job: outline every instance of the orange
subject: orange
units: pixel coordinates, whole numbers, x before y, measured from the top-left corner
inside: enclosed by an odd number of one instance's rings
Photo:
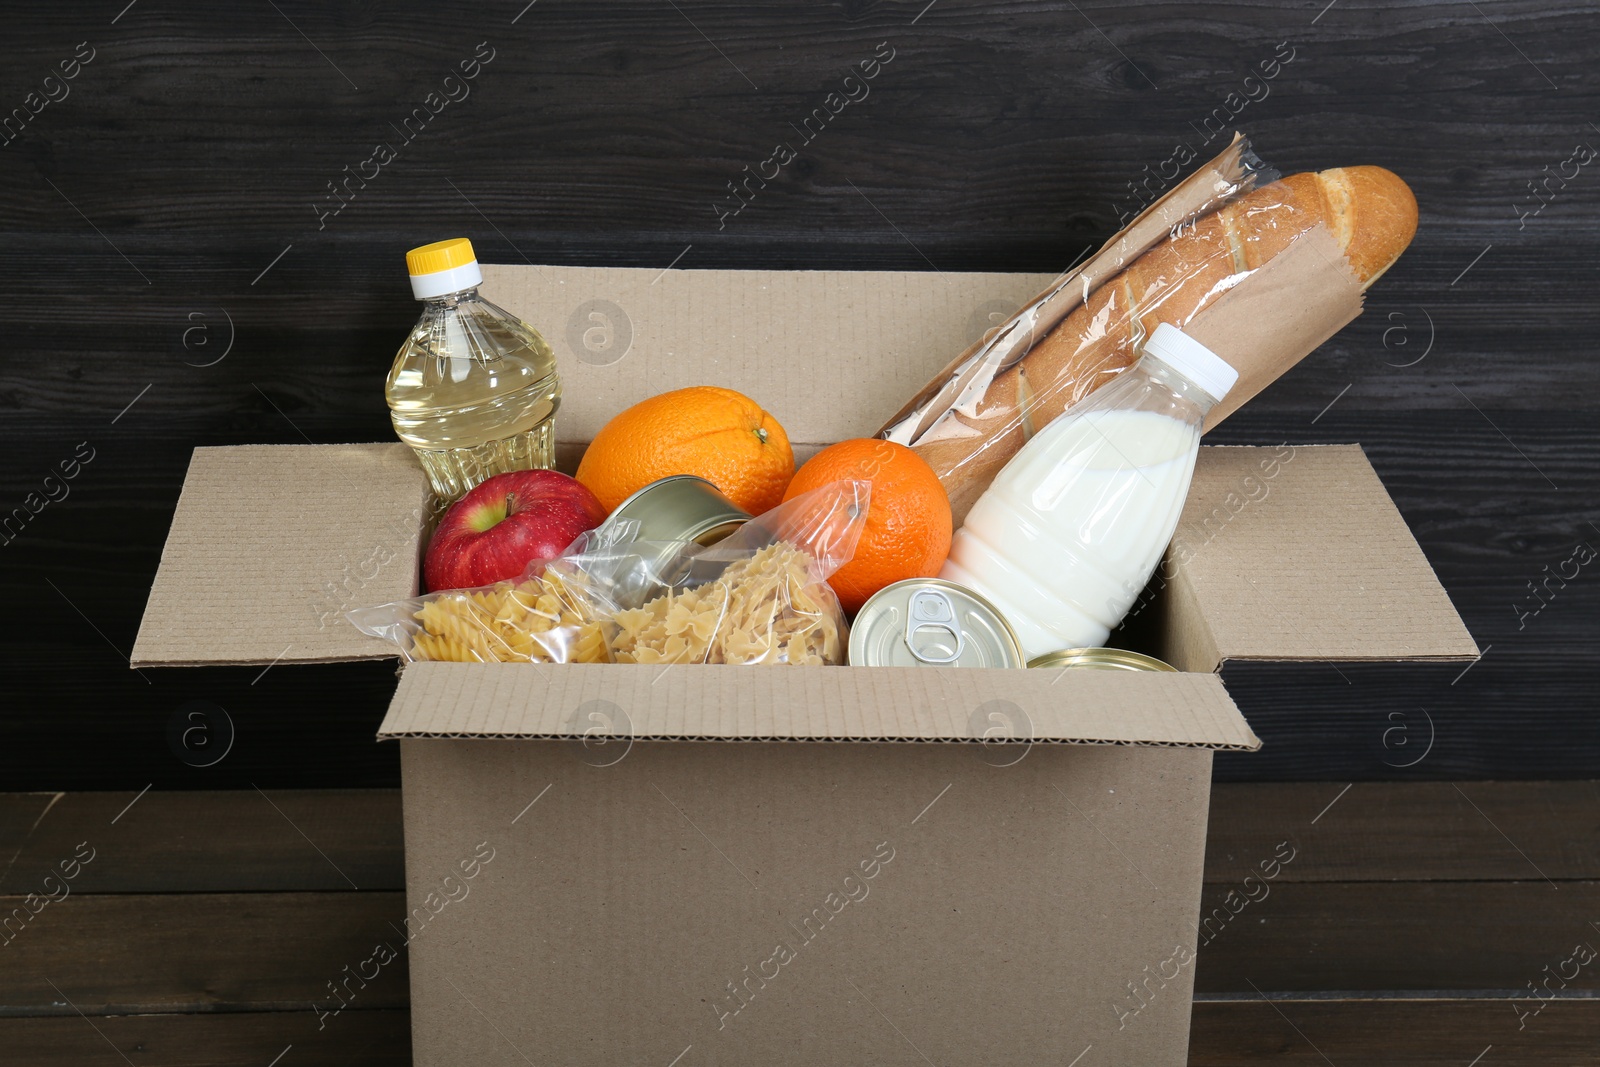
[[[751,398],[733,390],[711,386],[697,386],[663,393],[638,403],[613,417],[596,435],[583,456],[575,478],[591,490],[609,512],[632,493],[659,478],[692,473],[713,482],[734,504],[755,515],[777,506],[794,471],[793,453],[785,430]]]
[[[876,439],[853,439],[829,446],[803,465],[789,484],[784,499],[845,479],[863,479],[872,483],[867,519],[851,559],[828,579],[846,610],[854,613],[875,591],[902,579],[937,576],[949,553],[952,535],[952,513],[946,492],[930,465],[907,446]]]

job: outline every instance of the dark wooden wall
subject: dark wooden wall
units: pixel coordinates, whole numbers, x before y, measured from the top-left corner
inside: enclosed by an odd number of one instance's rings
[[[192,447],[203,444],[386,439],[381,377],[413,315],[400,256],[416,242],[464,232],[489,261],[682,266],[1055,271],[1112,231],[1127,181],[1170,156],[1265,60],[1293,56],[1236,119],[1271,163],[1286,171],[1370,162],[1396,169],[1415,187],[1423,214],[1415,246],[1371,294],[1367,314],[1221,429],[1221,442],[1362,442],[1487,655],[1469,671],[1373,669],[1346,682],[1324,667],[1231,679],[1269,747],[1217,763],[1224,778],[1591,777],[1600,757],[1600,564],[1586,567],[1535,616],[1517,617],[1528,587],[1585,540],[1600,547],[1596,425],[1600,163],[1570,164],[1539,201],[1528,188],[1600,138],[1593,58],[1600,36],[1594,5],[1570,0],[1133,3],[960,0],[787,4],[676,0],[214,5],[185,0],[112,0],[86,5],[34,5],[8,13],[0,114],[56,94],[0,151],[0,448],[0,514],[11,511],[85,441],[95,457],[0,554],[11,633],[0,649],[0,780],[10,789],[394,784],[396,752],[369,742],[393,682],[388,666],[130,672],[125,663]],[[848,108],[720,231],[714,205],[883,41],[894,51],[864,99]],[[238,735],[228,758],[206,770],[182,764],[166,742],[172,714],[196,699],[227,709]],[[493,51],[470,88],[403,146],[394,128],[461,61]],[[327,189],[382,141],[400,152],[336,217]],[[93,56],[68,83],[44,82],[76,53]]]

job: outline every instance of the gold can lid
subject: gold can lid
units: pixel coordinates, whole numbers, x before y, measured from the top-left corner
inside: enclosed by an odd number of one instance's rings
[[[902,580],[883,588],[866,601],[852,622],[848,646],[851,666],[877,666],[1024,667],[1026,654],[1009,624],[992,604],[972,590],[940,578]]]
[[[1098,647],[1057,650],[1029,660],[1028,668],[1064,668],[1141,671],[1176,672],[1176,668],[1153,657],[1128,650]]]

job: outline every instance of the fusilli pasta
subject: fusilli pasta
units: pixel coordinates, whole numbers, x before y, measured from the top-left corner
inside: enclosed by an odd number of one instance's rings
[[[571,575],[562,575],[550,567],[540,577],[517,582],[503,582],[486,589],[440,593],[429,599],[413,615],[420,628],[412,633],[409,657],[413,660],[472,662],[608,662],[611,658],[605,631],[609,626]]]

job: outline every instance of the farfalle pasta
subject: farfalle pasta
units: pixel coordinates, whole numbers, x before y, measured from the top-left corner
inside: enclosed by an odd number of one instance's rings
[[[616,662],[653,664],[684,663],[825,665],[842,662],[844,626],[838,602],[824,580],[816,576],[816,564],[806,552],[781,540],[733,563],[716,579],[684,590],[670,589],[639,608],[616,612],[611,649]]]

